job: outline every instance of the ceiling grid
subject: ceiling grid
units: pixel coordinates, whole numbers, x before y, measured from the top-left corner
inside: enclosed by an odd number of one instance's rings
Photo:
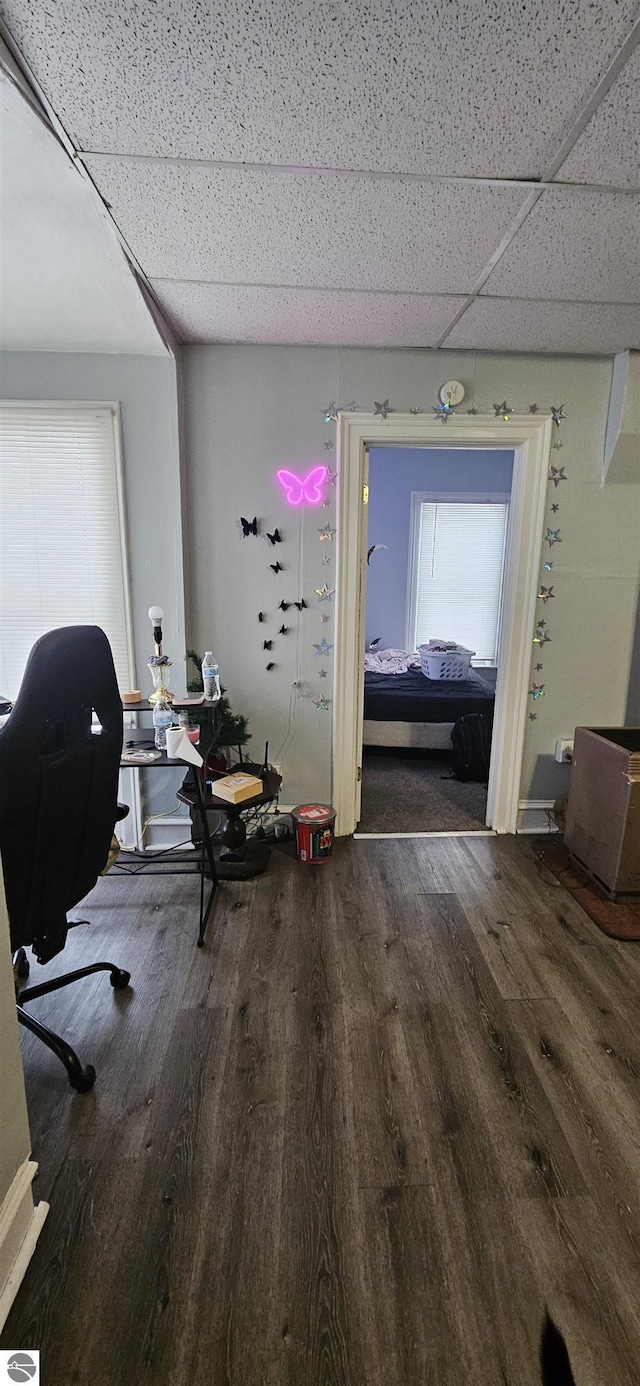
[[[606,0],[586,7],[582,0],[430,0],[313,0],[292,10],[285,0],[210,0],[160,0],[151,7],[113,0],[106,13],[89,0],[62,0],[48,8],[37,0],[0,0],[0,14],[18,52],[92,180],[176,336],[183,341],[250,341],[301,344],[394,345],[606,353],[640,345],[640,8],[639,0]]]

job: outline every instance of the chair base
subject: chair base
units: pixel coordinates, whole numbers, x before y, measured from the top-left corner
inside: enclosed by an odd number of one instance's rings
[[[66,1069],[71,1087],[78,1092],[87,1092],[93,1087],[97,1073],[92,1065],[82,1065],[76,1053],[65,1040],[25,1010],[24,1003],[63,988],[73,982],[100,971],[109,971],[112,988],[119,990],[128,987],[131,973],[108,962],[97,962],[19,992],[17,1007],[18,1021],[41,1040],[60,1060]],[[19,979],[29,975],[29,964],[23,948],[14,955],[14,969]]]

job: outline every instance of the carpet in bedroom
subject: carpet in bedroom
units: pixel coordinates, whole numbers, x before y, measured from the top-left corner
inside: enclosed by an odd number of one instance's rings
[[[369,832],[477,831],[485,827],[487,786],[479,783],[463,783],[455,779],[442,778],[451,774],[450,762],[445,758],[435,760],[366,753],[363,764],[362,807],[358,831]]]

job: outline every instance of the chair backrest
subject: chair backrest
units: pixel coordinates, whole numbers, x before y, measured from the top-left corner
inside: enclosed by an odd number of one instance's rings
[[[66,914],[93,886],[105,864],[117,815],[117,787],[123,735],[123,715],[111,650],[105,633],[97,626],[73,626],[50,631],[38,640],[31,651],[16,704],[0,736],[0,838],[12,947],[33,945],[38,960],[45,961],[63,948],[67,931]],[[94,711],[101,726],[91,728]]]

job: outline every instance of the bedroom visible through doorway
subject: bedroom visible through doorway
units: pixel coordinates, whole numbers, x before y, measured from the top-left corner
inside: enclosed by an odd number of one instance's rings
[[[366,636],[361,814],[358,832],[483,832],[486,823],[487,781],[500,642],[504,566],[514,454],[509,449],[473,447],[370,447],[369,452],[369,486],[365,626]],[[454,645],[471,652],[470,664],[460,651],[420,658],[419,646]],[[453,753],[452,733],[464,750]],[[471,755],[464,753],[470,737]]]

